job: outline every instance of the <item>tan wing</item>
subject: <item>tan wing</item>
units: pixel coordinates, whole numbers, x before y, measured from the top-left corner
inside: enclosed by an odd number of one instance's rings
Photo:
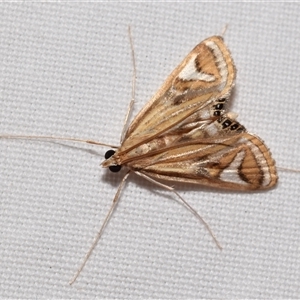
[[[226,114],[213,121],[211,119],[199,122],[182,125],[178,124],[179,128],[174,129],[172,132],[168,131],[153,139],[136,147],[120,153],[118,149],[114,156],[108,160],[104,162],[104,166],[109,166],[115,163],[119,165],[128,165],[131,161],[138,160],[146,156],[151,156],[159,152],[167,151],[172,148],[177,147],[183,144],[189,143],[195,140],[204,140],[202,139],[213,141],[224,136],[229,136],[238,134],[246,131],[244,127],[235,120],[230,118]]]
[[[128,164],[132,169],[152,177],[159,179],[193,183],[220,188],[235,190],[247,190],[264,189],[269,188],[275,185],[278,180],[274,161],[268,149],[259,138],[246,132],[220,137],[192,140],[186,143],[179,144],[177,146],[140,159],[136,159]]]
[[[167,131],[171,132],[179,123],[182,126],[191,123],[195,124],[213,117],[221,115],[224,111],[224,103],[227,99],[234,84],[235,74],[236,74],[234,64],[229,52],[223,41],[223,37],[215,36],[205,40],[196,46],[176,69],[171,74],[161,88],[135,118],[128,129],[123,143],[118,151],[120,153],[125,152],[158,136]]]

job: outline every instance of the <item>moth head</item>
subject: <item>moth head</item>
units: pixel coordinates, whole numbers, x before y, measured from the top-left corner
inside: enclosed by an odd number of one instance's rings
[[[119,172],[121,170],[122,166],[117,164],[114,158],[115,151],[111,149],[112,150],[108,150],[105,154],[105,159],[106,159],[102,164],[103,167],[108,167],[111,172]]]

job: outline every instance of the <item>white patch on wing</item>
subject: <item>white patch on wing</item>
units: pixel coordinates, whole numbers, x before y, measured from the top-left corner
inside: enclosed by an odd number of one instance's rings
[[[238,116],[238,114],[234,112],[229,112],[225,114],[227,115],[226,116],[231,119],[234,120],[236,120]]]
[[[212,50],[216,58],[216,65],[217,65],[220,72],[222,85],[220,88],[222,91],[226,84],[228,76],[228,71],[226,62],[221,51],[215,42],[211,41],[207,41],[205,44]]]
[[[210,110],[208,109],[204,109],[199,112],[200,114],[200,118],[204,120],[207,119],[211,118],[210,117]]]
[[[218,127],[216,125],[214,121],[213,123],[209,124],[206,128],[205,126],[205,131],[207,132],[209,136],[216,136],[219,132],[220,131]]]
[[[178,77],[183,80],[187,81],[192,80],[199,80],[207,82],[211,82],[215,80],[216,79],[215,76],[208,74],[207,74],[203,72],[199,72],[196,68],[195,63],[196,65],[195,60],[197,56],[197,54],[193,55],[189,62],[186,65],[179,74]]]
[[[236,156],[234,159],[227,168],[224,169],[220,175],[220,179],[223,181],[227,182],[231,182],[239,184],[247,185],[247,183],[241,179],[238,172],[238,168],[239,168],[245,156],[245,151],[240,151]]]

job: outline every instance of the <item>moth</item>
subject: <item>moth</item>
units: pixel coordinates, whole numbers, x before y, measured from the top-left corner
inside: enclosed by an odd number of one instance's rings
[[[171,191],[182,200],[185,206],[203,222],[220,248],[221,247],[210,228],[200,215],[171,187],[165,184],[165,181],[190,183],[224,189],[240,191],[247,191],[272,188],[276,183],[278,178],[274,161],[269,150],[262,140],[257,136],[248,132],[236,119],[236,114],[226,111],[226,106],[235,83],[236,70],[232,57],[221,36],[212,36],[199,43],[167,78],[163,85],[137,115],[122,135],[121,143],[119,147],[97,142],[67,138],[43,137],[44,138],[70,140],[99,145],[110,146],[115,149],[106,152],[102,167],[107,168],[113,172],[118,172],[125,166],[128,170],[121,182],[110,210],[107,215],[104,222],[83,262],[71,282],[74,282],[86,263],[102,233],[118,201],[121,190],[130,173],[134,172],[152,182]],[[125,125],[129,119],[127,114]],[[42,138],[31,136],[30,138]]]
[[[213,36],[203,41],[194,48],[177,68],[173,71],[159,90],[134,119],[130,125],[120,146],[115,152],[109,151],[102,166],[114,172],[120,170],[121,166],[125,166],[130,170],[142,175],[160,180],[187,182],[225,189],[238,190],[253,190],[270,188],[276,184],[277,178],[275,163],[268,149],[260,138],[247,132],[244,126],[235,120],[235,115],[231,113],[226,113],[225,108],[234,85],[236,70],[229,51],[225,45],[222,36]]]

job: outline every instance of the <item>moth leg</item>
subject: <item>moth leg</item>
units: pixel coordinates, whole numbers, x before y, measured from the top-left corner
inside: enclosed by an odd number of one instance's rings
[[[124,186],[125,182],[129,175],[131,171],[129,170],[125,175],[122,180],[115,195],[114,199],[109,211],[108,212],[100,229],[95,237],[93,242],[90,248],[86,254],[81,265],[80,266],[72,279],[69,283],[71,285],[75,282],[77,278],[83,269],[85,265],[92,253],[95,247],[100,239],[102,234],[114,211],[118,203],[120,196],[120,194]]]
[[[212,237],[219,249],[222,250],[222,247],[216,237],[214,233],[208,224],[204,219],[204,218],[200,216],[194,208],[185,200],[181,197],[179,193],[176,192],[174,188],[167,185],[163,184],[144,174],[137,171],[135,171],[136,174],[155,184],[168,190],[172,192],[180,199],[184,206],[200,220],[204,225]]]
[[[132,35],[131,32],[131,27],[129,26],[128,25],[129,42],[130,40],[131,53],[133,66],[132,85],[132,98],[129,104],[127,112],[125,116],[124,123],[120,140],[121,145],[123,141],[125,136],[126,131],[128,127],[128,121],[131,114],[132,110],[135,100],[136,80],[136,64],[134,48]]]

